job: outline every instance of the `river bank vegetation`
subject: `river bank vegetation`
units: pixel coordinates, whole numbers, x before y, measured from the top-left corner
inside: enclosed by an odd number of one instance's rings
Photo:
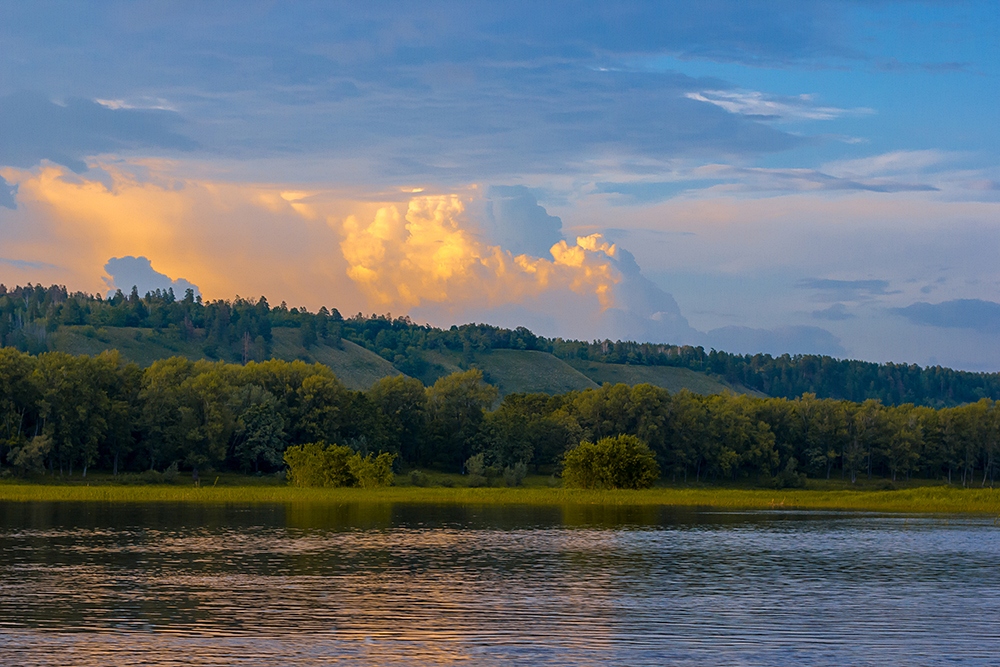
[[[384,377],[366,391],[349,390],[325,365],[273,360],[241,364],[169,358],[143,369],[112,352],[90,357],[53,352],[31,355],[3,347],[0,356],[0,475],[86,476],[94,467],[113,473],[200,476],[225,471],[281,473],[287,448],[322,442],[346,447],[361,457],[386,453],[395,457],[397,473],[418,469],[471,474],[489,485],[519,484],[527,472],[558,476],[566,453],[583,442],[624,435],[635,436],[650,448],[665,483],[738,483],[779,488],[801,487],[808,480],[842,480],[846,483],[882,478],[889,484],[919,477],[969,487],[993,486],[1000,445],[1000,405],[989,399],[958,407],[886,406],[874,400],[857,403],[805,395],[792,399],[726,394],[704,396],[646,385],[612,385],[560,394],[510,394],[502,399],[476,368],[442,377],[429,387],[406,376]]]
[[[0,482],[0,502],[219,503],[274,503],[343,505],[362,504],[430,504],[649,507],[662,506],[733,510],[827,510],[959,514],[963,513],[1000,515],[1000,489],[966,489],[942,485],[924,485],[896,490],[802,489],[778,490],[710,487],[692,488],[659,488],[640,490],[586,490],[532,485],[518,488],[393,486],[373,489],[339,487],[335,488],[297,487],[273,483],[237,484],[231,476],[229,484],[194,486],[190,483],[145,485],[58,483],[49,478],[48,483]]]

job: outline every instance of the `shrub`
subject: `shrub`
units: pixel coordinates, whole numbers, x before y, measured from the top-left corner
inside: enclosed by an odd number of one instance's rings
[[[396,455],[383,452],[376,456],[369,454],[363,458],[358,452],[348,459],[348,468],[355,480],[355,484],[362,488],[373,488],[392,485],[394,478],[392,468]]]
[[[512,466],[505,467],[503,471],[503,477],[505,485],[509,487],[513,487],[520,486],[527,474],[527,467],[525,463],[520,461]]]
[[[473,487],[479,487],[486,486],[488,483],[486,472],[485,458],[483,453],[479,453],[466,460],[465,465],[465,469],[469,476],[467,482],[468,486]]]
[[[284,453],[284,460],[288,467],[286,477],[291,485],[306,487],[330,487],[359,486],[363,488],[371,488],[391,485],[393,481],[392,465],[396,457],[394,454],[384,453],[363,457],[346,446],[330,445],[320,442],[289,447]]]
[[[356,482],[348,463],[354,452],[347,446],[329,445],[319,442],[288,447],[283,457],[288,469],[287,477],[291,485],[306,487],[328,487],[349,486]]]
[[[22,442],[21,446],[11,448],[7,455],[7,459],[17,470],[19,475],[23,476],[30,473],[39,473],[44,472],[44,459],[51,449],[52,442],[47,435],[39,435]]]
[[[601,438],[597,443],[585,441],[566,453],[563,460],[563,477],[566,486],[591,489],[638,489],[650,487],[659,477],[659,468],[654,455],[647,445],[636,437],[629,435]]]
[[[806,484],[806,475],[796,471],[798,461],[793,457],[789,460],[784,470],[771,478],[771,484],[775,489],[790,488],[804,488]]]

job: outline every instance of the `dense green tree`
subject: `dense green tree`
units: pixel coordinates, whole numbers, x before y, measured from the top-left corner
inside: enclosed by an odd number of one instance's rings
[[[585,441],[566,453],[563,462],[563,477],[567,486],[592,489],[638,489],[650,487],[659,476],[659,468],[654,454],[644,442],[631,434],[601,438],[596,443]]]
[[[380,411],[384,418],[386,438],[385,451],[398,453],[403,460],[412,462],[428,457],[422,456],[421,447],[426,440],[427,418],[427,391],[419,380],[400,375],[380,379],[368,390],[367,394],[373,405]]]
[[[437,463],[449,469],[458,470],[475,449],[480,448],[481,430],[486,411],[494,402],[499,394],[496,388],[484,382],[481,371],[473,369],[440,378],[428,391],[428,409],[429,415],[428,440],[431,447],[429,455],[422,463],[426,464]]]

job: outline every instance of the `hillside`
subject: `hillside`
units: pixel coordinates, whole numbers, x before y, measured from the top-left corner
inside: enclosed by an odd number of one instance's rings
[[[193,360],[209,358],[201,341],[185,342],[176,333],[148,328],[130,327],[112,327],[97,329],[90,326],[63,326],[46,337],[51,350],[69,353],[94,355],[106,350],[117,349],[125,359],[147,367],[157,360],[175,356],[182,356]],[[349,341],[340,340],[340,348],[320,342],[307,348],[300,343],[299,329],[277,327],[272,330],[272,357],[288,361],[297,359],[312,363],[316,362],[329,366],[345,385],[354,390],[368,389],[374,382],[383,377],[402,374],[392,364],[374,353]]]
[[[574,360],[565,361],[543,351],[498,349],[465,354],[448,350],[434,350],[421,353],[427,365],[417,377],[430,386],[439,377],[471,367],[482,370],[487,381],[498,387],[502,396],[512,393],[542,393],[555,394],[598,387],[604,383],[651,384],[676,392],[683,388],[702,394],[719,393],[726,390],[747,394],[747,390],[718,381],[705,374],[682,368],[633,366]],[[84,326],[62,326],[46,337],[51,350],[70,353],[94,355],[106,350],[117,349],[125,359],[146,367],[159,359],[181,356],[194,360],[208,358],[201,340],[186,342],[173,332],[140,327],[102,327]],[[297,359],[327,365],[350,389],[365,390],[380,378],[402,374],[389,361],[351,341],[341,339],[338,346],[321,341],[308,347],[302,346],[300,329],[288,327],[273,327],[270,356],[288,361]]]
[[[506,393],[518,391],[561,391],[607,382],[650,382],[675,391],[682,387],[703,393],[727,390],[792,399],[808,392],[818,397],[861,402],[872,398],[886,405],[960,406],[986,398],[1000,400],[1000,373],[975,373],[937,367],[840,359],[819,355],[741,355],[691,346],[603,340],[590,342],[538,336],[525,328],[506,329],[485,324],[467,324],[444,329],[416,323],[406,317],[359,313],[346,319],[335,309],[320,308],[316,313],[282,304],[272,308],[265,298],[203,301],[190,290],[179,300],[170,292],[115,294],[108,299],[83,293],[69,293],[65,287],[30,285],[9,290],[0,284],[0,344],[34,354],[51,350],[91,354],[114,347],[143,366],[166,356],[202,357],[237,363],[254,358],[304,359],[329,364],[351,386],[361,388],[386,375],[402,373],[431,385],[440,376],[477,365]]]
[[[613,384],[622,383],[631,385],[642,384],[650,384],[664,388],[673,393],[686,389],[694,393],[707,395],[729,391],[763,397],[765,394],[737,385],[732,385],[724,381],[715,379],[704,373],[699,373],[686,368],[663,366],[642,366],[605,363],[581,360],[566,360],[568,364],[597,384],[609,383]]]

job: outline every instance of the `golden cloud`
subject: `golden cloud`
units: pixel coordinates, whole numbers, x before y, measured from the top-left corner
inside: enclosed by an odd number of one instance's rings
[[[56,266],[45,270],[0,264],[0,278],[12,283],[59,281],[74,289],[101,291],[105,283],[102,267],[110,257],[130,255],[148,257],[157,271],[195,283],[208,298],[261,295],[313,308],[325,303],[349,312],[391,309],[398,311],[424,306],[458,315],[468,307],[482,308],[524,303],[545,295],[555,296],[569,292],[590,300],[595,311],[612,305],[612,289],[619,276],[612,262],[616,249],[595,235],[578,238],[574,246],[562,241],[552,247],[549,259],[514,254],[482,240],[466,206],[479,195],[475,187],[465,195],[426,195],[415,190],[405,202],[372,203],[349,193],[292,188],[278,184],[230,183],[168,177],[168,171],[147,166],[141,178],[135,175],[134,165],[94,164],[102,178],[75,175],[60,166],[46,164],[31,170],[5,169],[0,174],[18,186],[18,211],[0,211],[5,232],[4,257]]]
[[[404,214],[395,204],[379,208],[371,222],[366,224],[353,215],[343,222],[342,254],[348,265],[347,274],[369,297],[372,302],[384,307],[408,308],[425,304],[458,304],[469,302],[488,307],[521,302],[545,290],[570,290],[578,294],[596,296],[602,309],[612,305],[611,289],[619,278],[609,259],[614,256],[614,247],[602,242],[599,235],[578,238],[574,247],[562,240],[551,248],[552,259],[513,254],[498,246],[484,243],[474,234],[462,199],[455,195],[414,197],[408,203]]]

